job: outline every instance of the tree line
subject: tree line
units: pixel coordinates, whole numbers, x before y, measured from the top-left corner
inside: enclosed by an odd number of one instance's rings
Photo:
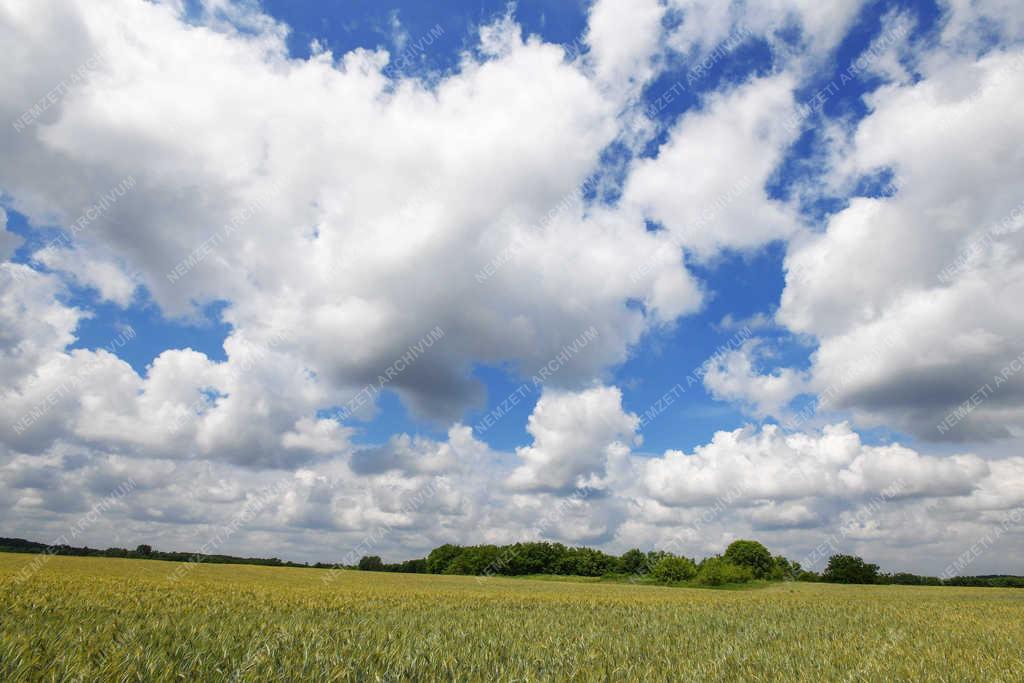
[[[585,547],[572,547],[550,542],[529,542],[506,545],[479,545],[465,546],[446,544],[433,549],[425,558],[390,564],[384,563],[379,556],[364,556],[354,568],[366,571],[485,576],[557,575],[595,577],[646,583],[715,586],[747,583],[753,581],[798,581],[855,584],[886,584],[943,586],[1024,587],[1024,576],[985,576],[942,578],[905,573],[882,573],[876,564],[868,563],[858,556],[839,554],[833,555],[822,572],[811,571],[781,555],[773,555],[760,541],[738,540],[730,544],[723,553],[699,561],[664,551],[643,552],[635,547],[618,556]]]
[[[172,551],[170,552],[154,550],[149,544],[140,544],[133,550],[117,547],[102,549],[72,546],[64,544],[51,545],[18,538],[0,538],[0,552],[35,553],[57,555],[159,560],[181,562],[196,562],[216,564],[238,564],[299,567],[308,566],[285,561],[278,558],[237,557],[229,555],[196,553]]]

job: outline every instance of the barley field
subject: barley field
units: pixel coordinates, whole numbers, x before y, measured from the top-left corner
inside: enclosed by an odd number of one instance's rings
[[[971,588],[781,584],[745,591],[683,589],[608,583],[411,575],[229,565],[194,565],[171,581],[177,563],[131,560],[0,554],[0,680],[7,681],[301,681],[957,681],[1024,681],[1024,590]]]

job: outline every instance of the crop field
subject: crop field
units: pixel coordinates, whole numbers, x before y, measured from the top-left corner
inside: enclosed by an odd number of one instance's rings
[[[413,575],[227,565],[194,565],[171,581],[177,563],[129,560],[0,554],[0,680],[170,681],[193,680],[285,681],[312,680],[363,681],[662,681],[1020,681],[1024,679],[1024,591],[1008,589],[781,584],[741,591],[673,588],[606,583]]]

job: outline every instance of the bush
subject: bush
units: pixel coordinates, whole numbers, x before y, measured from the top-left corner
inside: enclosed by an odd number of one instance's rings
[[[735,565],[720,557],[712,557],[704,560],[701,564],[696,576],[696,582],[701,585],[716,586],[733,583],[744,583],[754,579],[754,575],[749,567]]]
[[[685,581],[693,577],[698,572],[695,563],[690,559],[683,557],[667,557],[660,560],[653,568],[650,575],[657,581],[663,583],[675,583]]]

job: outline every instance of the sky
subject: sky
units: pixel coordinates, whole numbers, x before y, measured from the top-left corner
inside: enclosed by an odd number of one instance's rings
[[[339,563],[373,553],[392,561],[421,556],[437,545],[547,540],[620,552],[635,546],[710,557],[738,538],[752,538],[814,570],[832,553],[855,553],[888,569],[947,575],[1024,572],[1024,70],[1024,16],[1012,0],[885,1],[532,0],[515,3],[271,0],[0,0],[0,77],[0,535],[96,547],[137,546]]]

